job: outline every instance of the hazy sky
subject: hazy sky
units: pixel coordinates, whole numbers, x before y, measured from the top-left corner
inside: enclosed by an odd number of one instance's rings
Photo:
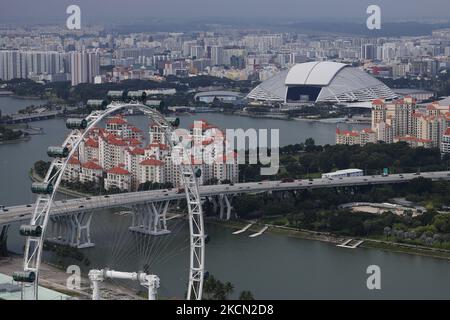
[[[365,21],[367,16],[366,9],[369,4],[378,4],[382,10],[382,17],[390,21],[397,19],[419,20],[423,17],[428,18],[446,18],[450,20],[450,0],[77,0],[0,0],[0,23],[22,22],[52,22],[65,21],[67,16],[65,12],[66,7],[71,4],[76,4],[81,7],[82,17],[90,22],[97,21],[102,22],[116,18],[153,18],[157,17],[166,18],[232,17],[240,19],[250,19],[271,17],[276,18],[288,18],[292,20],[318,19],[322,20],[326,18],[338,20],[348,19],[355,22]]]

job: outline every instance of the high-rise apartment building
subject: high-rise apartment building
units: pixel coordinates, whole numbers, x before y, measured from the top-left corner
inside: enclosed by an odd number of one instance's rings
[[[372,101],[372,128],[361,131],[343,131],[337,130],[336,135],[336,143],[341,144],[357,144],[364,145],[363,141],[370,142],[382,141],[386,143],[393,143],[401,141],[406,142],[412,147],[441,148],[441,152],[448,152],[450,144],[450,137],[447,135],[450,122],[450,106],[442,106],[437,103],[430,104],[425,108],[421,108],[416,105],[416,100],[410,97],[389,102],[379,99]]]
[[[10,50],[2,50],[0,53],[0,79],[5,80],[10,80],[16,78],[26,79],[38,75],[54,75],[67,73],[68,71],[66,67],[67,54],[54,51],[32,51]]]
[[[71,78],[72,87],[81,83],[93,83],[95,76],[100,75],[100,57],[98,53],[88,52],[81,51],[83,52],[70,52]]]
[[[212,46],[211,49],[211,61],[212,65],[222,65],[224,62],[224,48],[221,46]]]

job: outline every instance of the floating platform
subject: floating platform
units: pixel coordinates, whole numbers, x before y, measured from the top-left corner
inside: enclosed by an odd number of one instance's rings
[[[253,224],[249,224],[247,225],[243,228],[239,230],[232,233],[233,234],[235,235],[240,234],[248,230]]]
[[[258,232],[251,235],[248,237],[253,238],[261,235],[270,227],[266,226]]]
[[[129,230],[130,231],[147,235],[158,236],[170,234],[172,232],[169,230],[150,230],[147,228],[143,226],[134,226],[128,228]]]
[[[351,249],[355,249],[356,248],[364,242],[363,240],[359,240],[349,239],[347,240],[341,244],[338,244],[337,247],[347,248]]]

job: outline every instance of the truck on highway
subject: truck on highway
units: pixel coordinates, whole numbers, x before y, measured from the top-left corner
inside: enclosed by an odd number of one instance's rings
[[[350,177],[363,176],[364,174],[363,170],[354,168],[350,169],[339,170],[334,172],[325,173],[321,175],[322,179],[329,178],[327,179],[334,178],[343,178]]]

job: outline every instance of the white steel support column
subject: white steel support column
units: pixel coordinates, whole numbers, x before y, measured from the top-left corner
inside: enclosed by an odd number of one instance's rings
[[[225,202],[226,206],[226,220],[230,220],[231,216],[232,205],[231,207],[232,196],[231,195],[229,200],[228,195],[225,194],[224,197]]]
[[[91,240],[90,233],[90,226],[92,218],[92,212],[81,212],[62,216],[56,216],[51,218],[53,225],[54,237],[46,240],[59,244],[66,245],[79,249],[91,247],[95,245]]]
[[[132,224],[129,230],[132,231],[152,235],[164,235],[170,233],[170,230],[167,229],[167,212],[170,201],[160,201],[158,202],[153,202],[142,204],[132,206],[132,210],[133,214],[132,219]]]
[[[232,208],[231,204],[232,194],[231,196],[226,194],[220,194],[219,196],[218,194],[219,210],[219,218],[222,220],[229,220],[231,217],[231,212]]]

